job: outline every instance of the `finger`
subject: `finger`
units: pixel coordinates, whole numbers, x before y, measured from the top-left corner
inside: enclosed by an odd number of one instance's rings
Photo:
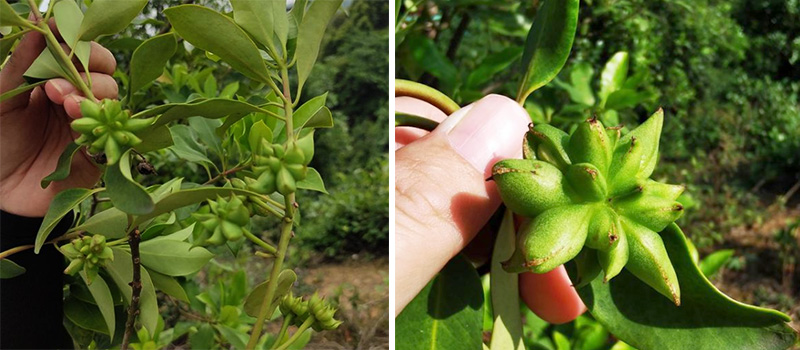
[[[46,47],[46,42],[44,37],[40,32],[32,31],[23,36],[9,58],[5,66],[0,73],[0,94],[4,93],[18,87],[24,83],[23,75]],[[21,94],[0,103],[0,110],[5,113],[15,109],[24,107],[28,105],[32,90]],[[60,34],[57,30],[54,20],[51,19],[48,23],[51,30],[59,38]],[[33,19],[32,13],[29,19]]]
[[[78,119],[82,116],[80,106],[81,101],[85,100],[85,97],[73,94],[68,96],[64,101],[63,106],[68,116],[74,119]]]
[[[498,207],[500,202],[494,183],[484,181],[495,162],[502,159],[520,157],[522,140],[530,120],[526,112],[513,100],[497,95],[490,95],[477,102],[458,111],[444,120],[432,133],[396,151],[395,209],[396,215],[396,287],[396,315],[409,302],[442,267],[470,241]]]
[[[118,86],[114,78],[106,74],[90,72],[92,87],[92,92],[98,100],[106,98],[115,99],[118,95]],[[45,84],[45,89],[50,100],[57,104],[63,105],[66,98],[71,95],[83,95],[79,90],[68,81],[64,79],[52,79]],[[81,77],[86,81],[86,73],[81,73]]]
[[[117,64],[116,59],[110,51],[101,45],[95,42],[91,42],[91,48],[88,66],[89,72],[96,72],[113,75]],[[80,62],[77,57],[73,56],[73,62],[79,71],[83,72],[85,70],[83,66]]]
[[[396,111],[402,113],[406,113],[428,118],[437,122],[440,122],[446,118],[446,114],[436,107],[429,103],[412,97],[403,96],[395,98]],[[395,127],[395,149],[398,149],[428,134],[428,131],[412,127]]]
[[[519,282],[520,296],[528,307],[539,317],[552,324],[560,324],[572,321],[586,311],[586,307],[578,295],[563,265],[551,271],[543,274],[527,272],[519,274]]]

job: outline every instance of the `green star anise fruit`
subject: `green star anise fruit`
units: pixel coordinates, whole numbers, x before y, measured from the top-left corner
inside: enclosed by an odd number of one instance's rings
[[[90,153],[97,154],[104,151],[109,166],[115,164],[125,150],[142,142],[134,133],[143,130],[153,123],[153,118],[143,119],[130,118],[130,113],[126,110],[122,110],[120,101],[105,99],[98,103],[87,99],[81,102],[81,109],[82,117],[71,123],[71,128],[82,135],[75,140],[77,144],[87,146]]]
[[[678,305],[681,297],[678,281],[659,232],[682,215],[683,207],[676,200],[683,190],[683,186],[665,184],[649,179],[657,163],[659,139],[663,123],[663,111],[659,110],[640,126],[623,136],[619,127],[606,128],[595,117],[583,122],[570,134],[545,124],[535,126],[527,133],[523,147],[524,159],[507,159],[494,164],[492,177],[506,206],[515,213],[531,218],[519,229],[515,254],[503,265],[509,272],[545,273],[578,256],[579,286],[589,282],[603,269],[605,282],[611,279],[624,268]]]

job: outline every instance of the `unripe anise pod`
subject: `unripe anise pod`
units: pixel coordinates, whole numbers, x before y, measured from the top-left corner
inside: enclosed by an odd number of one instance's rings
[[[101,152],[105,153],[108,165],[115,164],[125,150],[142,142],[135,134],[151,125],[154,119],[131,119],[129,111],[121,110],[121,103],[116,100],[104,99],[100,104],[87,99],[81,102],[81,109],[82,117],[71,123],[71,128],[82,134],[74,141],[79,144],[87,146],[90,153],[96,154]]]
[[[649,179],[658,160],[658,145],[663,122],[663,112],[659,110],[639,127],[624,135],[620,134],[620,128],[606,128],[595,117],[580,123],[571,135],[549,125],[537,125],[527,133],[523,150],[526,159],[507,159],[494,164],[492,177],[506,206],[515,213],[531,218],[520,227],[515,254],[503,265],[507,271],[545,273],[581,254],[577,259],[580,284],[588,283],[602,267],[607,282],[624,268],[675,303],[680,304],[678,280],[659,233],[683,214],[683,208],[676,200],[683,190],[683,186],[663,184]]]

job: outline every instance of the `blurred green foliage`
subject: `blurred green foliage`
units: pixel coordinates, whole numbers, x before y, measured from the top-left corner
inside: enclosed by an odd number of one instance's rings
[[[618,122],[631,127],[642,121],[659,107],[664,107],[666,117],[661,146],[661,164],[654,178],[687,184],[695,208],[681,221],[701,249],[721,242],[725,233],[735,226],[760,220],[768,203],[791,188],[800,176],[800,2],[775,0],[697,0],[589,0],[582,2],[576,38],[569,60],[556,81],[533,93],[525,104],[535,122],[549,122],[561,127],[599,112],[590,94],[600,87],[599,75],[607,61],[616,53],[622,51],[630,53],[628,79],[636,81],[636,90],[643,98],[616,110]],[[418,81],[438,88],[463,105],[490,93],[513,96],[522,72],[516,48],[523,46],[526,33],[541,1],[416,1],[405,0],[401,9],[401,21],[397,27],[397,77]]]

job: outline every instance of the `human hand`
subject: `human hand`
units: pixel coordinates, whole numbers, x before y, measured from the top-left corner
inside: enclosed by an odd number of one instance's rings
[[[407,97],[396,97],[396,111],[428,117],[442,123],[432,133],[403,127],[395,129],[396,149],[396,193],[395,197],[396,215],[395,247],[396,255],[396,296],[395,315],[399,313],[451,258],[460,252],[476,235],[500,205],[501,201],[494,183],[485,181],[490,175],[492,165],[499,160],[509,158],[521,158],[522,139],[530,121],[526,111],[511,99],[497,95],[489,95],[447,117],[441,111],[422,101]],[[520,294],[524,302],[538,315],[550,323],[562,323],[570,321],[587,310],[574,289],[565,270],[563,266],[545,274],[522,273],[519,278]]]
[[[54,196],[64,189],[76,187],[91,187],[98,181],[100,172],[84,151],[75,155],[69,178],[53,183],[46,189],[41,188],[40,181],[56,168],[57,161],[63,150],[77,135],[70,127],[71,120],[81,117],[79,104],[85,97],[66,79],[53,79],[29,92],[21,94],[0,103],[0,157],[2,161],[0,168],[0,210],[23,216],[44,216]],[[0,93],[4,93],[17,87],[23,83],[23,74],[46,46],[44,37],[39,32],[30,32],[24,36],[0,73]],[[89,65],[89,73],[92,83],[92,91],[96,98],[117,98],[118,88],[112,76],[116,67],[116,61],[110,51],[92,41]],[[60,41],[62,41],[52,20],[50,26]],[[69,48],[62,42],[62,48],[69,53]]]

